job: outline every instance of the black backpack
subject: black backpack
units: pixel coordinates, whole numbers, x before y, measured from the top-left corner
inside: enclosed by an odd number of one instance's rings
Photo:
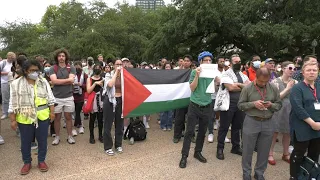
[[[126,130],[124,135],[124,139],[130,138],[133,137],[135,141],[141,141],[146,139],[147,133],[146,129],[143,123],[140,119],[138,119],[138,118],[134,120],[132,119],[129,125]]]

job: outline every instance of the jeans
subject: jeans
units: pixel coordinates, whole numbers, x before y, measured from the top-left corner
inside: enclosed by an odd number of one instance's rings
[[[212,112],[212,110],[211,103],[209,106],[205,107],[200,107],[198,106],[194,103],[190,102],[190,103],[188,111],[188,116],[187,127],[184,139],[183,145],[182,152],[181,152],[183,156],[188,156],[190,151],[191,139],[193,136],[196,124],[197,124],[197,120],[199,120],[199,127],[197,136],[196,141],[195,152],[200,152],[202,151],[208,124],[208,121],[211,116]]]
[[[313,139],[306,141],[299,142],[296,138],[294,131],[293,133],[294,149],[290,157],[290,176],[296,178],[297,178],[298,175],[300,171],[300,166],[302,163],[305,152],[307,152],[307,156],[313,160],[313,161],[318,162],[320,150],[320,138]]]
[[[212,115],[210,119],[209,117],[208,124],[208,130],[209,134],[213,134],[214,130],[213,126],[214,128],[215,116],[215,111],[212,111]],[[213,99],[212,106],[213,109],[215,103],[215,99]]]
[[[231,129],[231,137],[232,149],[235,149],[240,148],[240,133],[242,129],[242,125],[245,117],[245,113],[237,108],[233,108],[226,111],[221,111],[220,114],[220,125],[218,133],[218,143],[217,148],[220,149],[224,149],[225,141],[229,128],[230,124],[232,124]]]
[[[104,150],[107,150],[112,148],[113,147],[113,143],[111,134],[111,130],[113,122],[114,120],[115,122],[115,148],[121,147],[122,145],[123,130],[124,120],[121,116],[122,112],[122,99],[123,98],[119,97],[116,98],[117,104],[115,108],[115,112],[113,112],[113,104],[109,102],[109,98],[105,96],[103,104],[103,109],[104,129],[104,134],[103,138],[104,142]]]
[[[9,105],[10,91],[10,87],[8,83],[2,83],[1,86],[2,102],[2,114],[7,116],[8,114]]]
[[[97,112],[93,113],[90,113],[89,127],[90,133],[90,138],[94,138],[94,125],[96,118],[98,121],[98,132],[99,138],[102,137],[103,123],[103,112]]]
[[[75,102],[75,117],[74,126],[77,127],[81,127],[82,125],[81,116],[81,112],[84,102]]]
[[[173,111],[168,111],[160,113],[160,125],[162,129],[165,128],[170,128],[170,129],[172,128],[173,116]]]
[[[31,143],[33,139],[34,133],[38,142],[38,163],[44,162],[46,158],[47,150],[47,138],[48,134],[49,120],[45,120],[45,121],[38,120],[38,128],[33,124],[24,124],[18,123],[18,126],[20,131],[21,147],[22,159],[25,165],[26,164],[30,164],[31,162]]]

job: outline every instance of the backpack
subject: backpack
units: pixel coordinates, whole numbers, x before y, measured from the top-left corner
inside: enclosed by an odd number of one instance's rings
[[[56,65],[53,66],[55,74],[57,74],[58,70],[58,65],[54,64]],[[71,72],[71,68],[69,64],[67,64],[66,66],[67,68],[69,74]]]
[[[141,141],[146,139],[147,133],[146,129],[143,123],[140,119],[136,119],[132,121],[131,121],[124,134],[124,139],[130,138],[133,137],[135,141]]]

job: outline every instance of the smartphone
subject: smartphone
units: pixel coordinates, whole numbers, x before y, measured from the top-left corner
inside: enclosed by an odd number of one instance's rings
[[[267,104],[269,102],[264,102],[266,101],[262,102],[262,104]]]

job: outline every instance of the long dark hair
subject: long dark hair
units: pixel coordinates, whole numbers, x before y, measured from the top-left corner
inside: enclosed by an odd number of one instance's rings
[[[58,56],[60,53],[64,53],[66,58],[65,63],[68,64],[69,62],[70,56],[69,52],[65,49],[59,49],[55,51],[54,54],[54,60],[56,64],[59,64],[58,60]]]

